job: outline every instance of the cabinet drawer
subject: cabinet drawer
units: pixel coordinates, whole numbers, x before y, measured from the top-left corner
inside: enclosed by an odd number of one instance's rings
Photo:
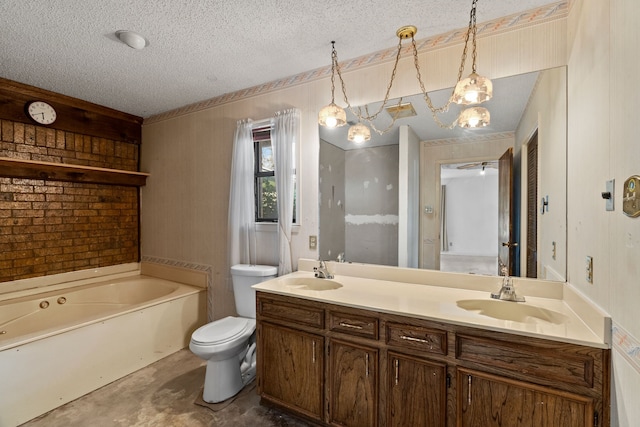
[[[406,324],[389,322],[386,326],[386,330],[387,344],[420,350],[434,354],[447,355],[447,332],[441,330]]]
[[[260,318],[267,318],[278,321],[285,321],[286,324],[292,324],[303,325],[323,329],[324,327],[324,310],[321,308],[303,305],[304,304],[294,304],[266,298],[258,298],[258,314]]]
[[[586,355],[563,351],[562,347],[569,347],[560,343],[556,347],[540,348],[516,342],[512,343],[496,340],[458,334],[456,338],[456,359],[491,367],[499,370],[504,374],[531,381],[542,380],[555,386],[559,382],[576,385],[585,386],[591,388],[594,384],[594,359]]]
[[[376,317],[372,317],[333,311],[329,313],[329,329],[332,331],[339,332],[351,335],[360,336],[377,340],[379,335],[378,320]]]

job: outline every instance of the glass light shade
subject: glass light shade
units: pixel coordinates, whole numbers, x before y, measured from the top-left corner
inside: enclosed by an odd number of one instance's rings
[[[318,120],[319,124],[329,128],[333,128],[342,126],[346,124],[346,113],[344,109],[332,102],[332,103],[322,108],[319,113]]]
[[[490,79],[480,76],[476,73],[472,73],[466,78],[460,81],[456,86],[453,97],[453,101],[458,104],[467,105],[478,104],[490,100],[492,96],[492,83]]]
[[[371,133],[369,128],[361,123],[357,123],[357,124],[350,127],[348,131],[348,140],[352,142],[358,143],[362,143],[371,139]]]
[[[490,123],[490,115],[489,111],[485,108],[481,107],[473,107],[465,109],[461,112],[458,118],[458,125],[463,128],[476,128],[488,126]]]

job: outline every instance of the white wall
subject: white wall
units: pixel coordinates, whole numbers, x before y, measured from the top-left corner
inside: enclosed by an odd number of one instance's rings
[[[319,232],[319,258],[325,260],[335,260],[339,254],[345,252],[345,205],[346,201],[345,192],[345,151],[321,139],[320,143],[319,186]]]
[[[493,173],[480,176],[478,171],[474,171],[479,175],[470,177],[457,177],[444,180],[442,185],[446,185],[445,212],[449,245],[449,255],[498,256],[498,173]]]
[[[514,134],[499,134],[476,139],[430,141],[422,141],[420,157],[421,161],[420,170],[420,204],[421,208],[420,225],[421,238],[420,243],[420,268],[439,269],[441,241],[440,232],[441,215],[440,208],[440,190],[441,183],[440,176],[441,164],[448,163],[458,163],[464,161],[474,162],[494,160],[499,158],[510,147],[514,146]],[[424,211],[427,206],[434,208],[432,214]]]
[[[419,205],[420,189],[419,170],[420,142],[414,131],[407,124],[399,127],[399,165],[398,170],[399,176],[398,189],[399,195],[398,258],[398,266],[415,268],[419,267],[419,214],[421,210]]]
[[[377,147],[348,150],[345,154],[345,233],[346,261],[354,262],[398,266],[398,144]]]

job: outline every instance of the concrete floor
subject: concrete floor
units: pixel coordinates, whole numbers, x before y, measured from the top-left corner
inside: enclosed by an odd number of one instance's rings
[[[244,393],[225,408],[216,412],[194,403],[201,393],[205,374],[205,362],[193,354],[186,348],[153,364],[26,423],[21,427],[116,426],[136,427],[151,426],[157,427],[178,426],[197,427],[201,426],[238,427],[301,427],[309,424],[283,414],[273,409],[259,405],[259,398],[255,391]]]

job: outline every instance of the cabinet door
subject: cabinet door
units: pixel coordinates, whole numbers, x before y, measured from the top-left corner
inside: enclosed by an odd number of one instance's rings
[[[594,412],[592,399],[582,396],[522,382],[464,369],[459,369],[457,373],[458,383],[457,407],[458,411],[458,427],[582,427],[593,426]]]
[[[259,348],[257,352],[260,376],[260,391],[262,396],[274,402],[294,410],[312,418],[320,420],[322,415],[323,389],[324,378],[323,373],[324,360],[323,355],[324,341],[323,337],[263,322],[260,326]]]
[[[423,360],[389,351],[388,356],[388,395],[387,422],[388,426],[405,427],[409,426],[416,427],[444,427],[446,419],[446,365]]]
[[[377,409],[378,403],[378,386],[377,382],[378,368],[378,350],[368,347],[333,339],[330,343],[330,380],[329,421],[332,425],[354,427],[376,427],[378,419]]]

